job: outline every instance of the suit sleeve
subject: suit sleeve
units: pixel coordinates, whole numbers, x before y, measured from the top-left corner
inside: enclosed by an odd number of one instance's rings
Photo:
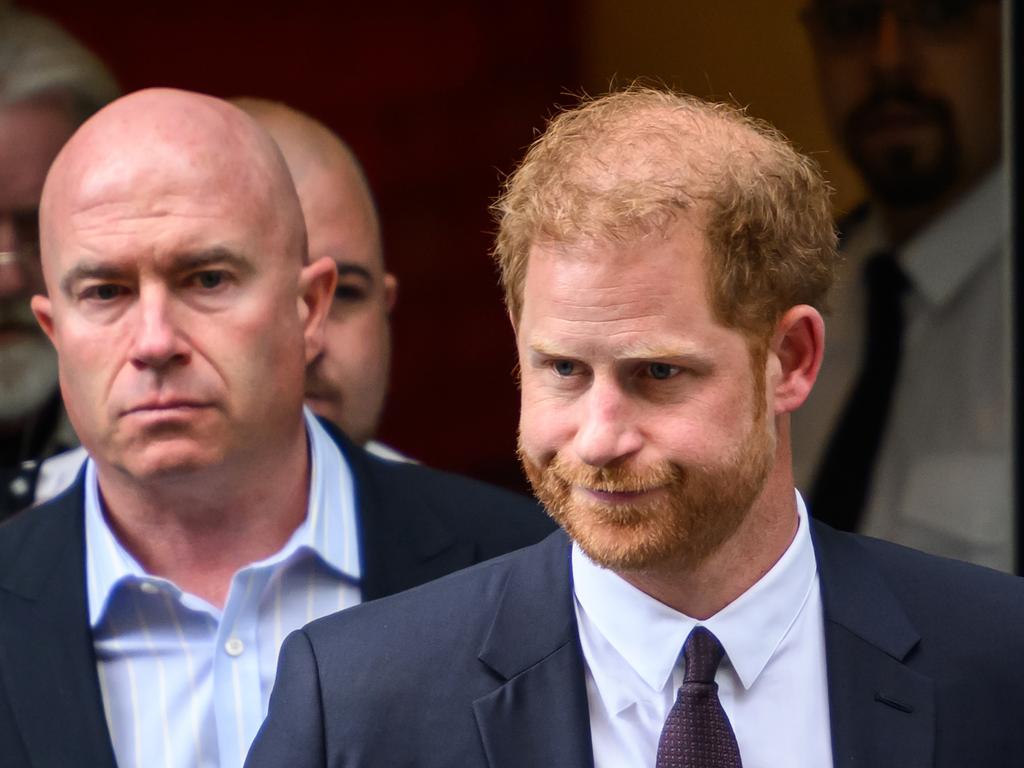
[[[316,658],[308,637],[302,629],[289,634],[282,646],[274,685],[269,703],[268,715],[250,749],[243,768],[322,768],[326,766],[323,707]]]

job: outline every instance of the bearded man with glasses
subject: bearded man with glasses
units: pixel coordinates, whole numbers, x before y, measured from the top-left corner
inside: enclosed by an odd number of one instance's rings
[[[48,20],[22,11],[0,8],[0,520],[31,504],[35,498],[50,496],[69,482],[63,476],[76,473],[84,456],[76,452],[42,465],[42,460],[79,443],[65,415],[58,390],[56,354],[28,308],[30,295],[44,291],[38,252],[38,205],[45,175],[58,151],[80,123],[119,94],[115,81],[99,61],[68,34]]]
[[[793,421],[797,485],[811,489],[815,513],[837,527],[863,532],[935,553],[1011,571],[1014,565],[1010,468],[1007,313],[1004,293],[1005,221],[1001,164],[1001,3],[990,0],[815,0],[802,15],[814,50],[825,111],[835,135],[866,185],[867,201],[840,222],[844,268],[833,296],[834,319],[830,326],[829,349],[815,395]]]

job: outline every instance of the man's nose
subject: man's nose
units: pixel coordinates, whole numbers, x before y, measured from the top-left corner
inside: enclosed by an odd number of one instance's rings
[[[595,467],[609,466],[636,453],[644,446],[635,406],[617,383],[596,379],[579,405],[581,409],[581,421],[574,440],[573,449],[582,463]]]
[[[878,24],[878,28],[872,48],[872,59],[875,69],[880,73],[899,72],[906,68],[909,61],[909,26],[911,22],[900,18],[899,14],[891,7],[885,7],[881,10]]]
[[[162,369],[172,365],[186,363],[189,357],[189,348],[183,337],[176,318],[176,308],[163,290],[142,290],[137,303],[134,334],[131,352],[131,359],[136,368]]]

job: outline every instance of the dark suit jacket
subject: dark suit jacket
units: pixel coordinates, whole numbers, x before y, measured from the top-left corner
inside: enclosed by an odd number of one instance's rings
[[[81,475],[69,491],[46,504],[15,517],[0,528],[0,765],[4,768],[114,768],[115,763],[100,695],[86,603],[83,510],[83,480]],[[373,457],[332,430],[351,468],[355,485],[363,571],[362,593],[364,601],[393,593],[542,539],[554,526],[531,500],[478,482],[415,465],[390,462]]]
[[[522,768],[526,766],[581,768],[593,765],[583,663],[575,623],[567,537],[559,532],[537,545],[389,599],[324,618],[291,635],[284,645],[269,714],[245,768],[386,766]],[[835,766],[874,768],[974,768],[1018,768],[1024,764],[1024,585],[1017,578],[814,525],[813,532],[824,606],[832,741]]]

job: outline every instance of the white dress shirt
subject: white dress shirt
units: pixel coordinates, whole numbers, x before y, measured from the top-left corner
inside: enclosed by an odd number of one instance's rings
[[[390,446],[375,440],[370,440],[363,446],[366,451],[380,458],[394,462],[415,463],[420,463]]]
[[[61,493],[72,485],[88,456],[85,448],[78,446],[45,459],[41,464],[35,492],[34,504],[37,505],[49,500]]]
[[[103,703],[119,768],[239,768],[266,714],[280,647],[286,635],[309,621],[360,602],[360,568],[352,477],[337,447],[307,409],[305,416],[311,459],[308,516],[280,551],[235,573],[223,611],[177,587],[174,583],[148,574],[117,540],[102,512],[95,467],[91,459],[87,462],[85,491],[87,595]]]
[[[596,566],[573,544],[572,569],[579,633],[584,657],[595,768],[638,768],[655,766],[659,737],[684,675],[682,648],[689,633],[697,624],[707,627],[720,641],[726,652],[716,676],[720,700],[735,733],[744,768],[824,768],[832,763],[822,606],[816,566],[804,504],[798,493],[799,527],[792,543],[771,570],[735,601],[707,620],[697,621],[666,606],[637,589],[611,571]]]
[[[1014,564],[1010,448],[1010,368],[1005,177],[998,170],[899,250],[898,258],[912,286],[905,304],[906,321],[902,361],[860,528],[861,532],[938,554],[1010,571]],[[826,357],[812,395],[791,421],[797,487],[808,488],[861,368],[866,296],[861,276],[865,260],[888,244],[877,212],[848,232],[842,249],[847,262],[832,298],[833,312],[827,321]]]

